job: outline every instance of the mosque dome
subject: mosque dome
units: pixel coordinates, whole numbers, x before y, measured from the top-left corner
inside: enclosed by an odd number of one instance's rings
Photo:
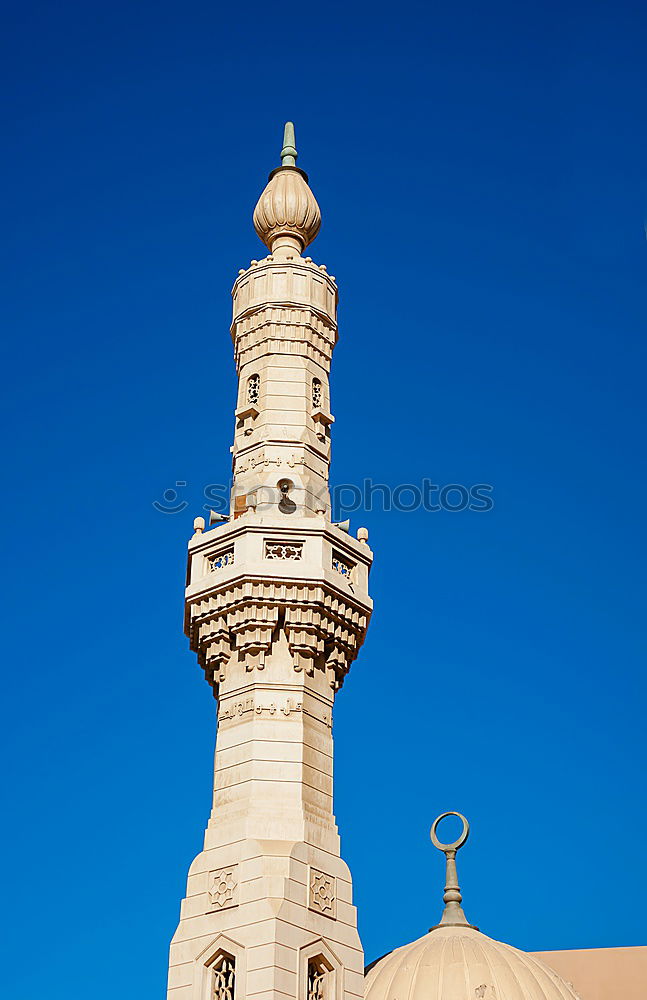
[[[538,959],[506,944],[496,941],[469,927],[438,927],[416,941],[394,951],[376,963],[366,977],[365,1000],[482,1000],[574,1000],[577,996],[572,987]]]
[[[257,234],[272,252],[283,246],[291,247],[299,253],[314,240],[319,231],[321,223],[321,213],[317,202],[308,184],[307,174],[296,166],[297,152],[295,146],[294,125],[289,121],[285,126],[284,143],[281,153],[281,166],[272,171],[267,185],[261,195],[254,211],[253,220]]]
[[[462,898],[457,880],[455,860],[456,852],[467,840],[470,825],[459,813],[445,813],[432,825],[432,842],[446,854],[447,874],[445,893],[445,909],[440,923],[421,938],[388,954],[369,967],[365,982],[365,1000],[580,1000],[573,987],[540,960],[509,945],[493,940],[468,923],[461,906]],[[448,815],[457,815],[463,822],[463,833],[454,844],[442,845],[435,836],[438,823]]]

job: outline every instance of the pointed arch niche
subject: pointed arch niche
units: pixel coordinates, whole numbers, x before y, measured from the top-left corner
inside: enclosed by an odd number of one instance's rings
[[[301,948],[299,960],[299,1000],[343,1000],[343,967],[341,962],[323,938],[317,938],[309,944]]]
[[[246,960],[244,947],[224,934],[218,934],[196,958],[194,964],[193,989],[193,1000],[245,1000]]]

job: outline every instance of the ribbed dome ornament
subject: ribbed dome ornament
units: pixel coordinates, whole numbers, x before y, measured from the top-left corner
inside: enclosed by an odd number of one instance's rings
[[[457,876],[456,857],[457,851],[467,842],[470,830],[468,820],[460,812],[449,811],[440,815],[433,823],[430,832],[430,838],[435,847],[445,854],[446,862],[446,884],[443,898],[445,905],[440,922],[429,930],[433,931],[442,927],[466,927],[478,930],[477,926],[469,924],[462,908],[462,896]],[[440,822],[448,816],[456,816],[462,821],[463,829],[457,840],[450,844],[442,844],[438,838],[436,832]]]
[[[293,122],[286,122],[284,132],[283,147],[281,151],[281,165],[270,173],[268,183],[261,195],[254,211],[253,220],[256,232],[272,253],[286,259],[300,254],[317,236],[321,223],[321,213],[315,197],[309,187],[307,174],[295,164],[298,156]]]

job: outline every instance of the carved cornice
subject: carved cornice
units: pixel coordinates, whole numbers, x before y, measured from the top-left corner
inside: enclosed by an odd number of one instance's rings
[[[338,338],[337,325],[326,316],[309,307],[298,307],[278,306],[273,304],[262,306],[236,319],[231,328],[232,337],[235,345],[235,359],[238,372],[245,363],[267,354],[301,355],[309,357],[329,372],[333,350]]]
[[[236,356],[238,367],[242,363],[241,356],[244,352],[256,349],[255,357],[260,356],[258,346],[271,339],[273,353],[307,353],[314,350],[314,359],[321,363],[320,355],[327,359],[327,369],[337,337],[336,311],[338,295],[335,279],[328,274],[324,265],[318,266],[309,258],[280,263],[271,255],[261,262],[253,261],[251,267],[240,273],[232,289],[233,307],[232,337],[236,346]]]
[[[371,614],[370,602],[356,602],[339,592],[328,582],[315,582],[261,579],[244,576],[234,582],[228,581],[212,585],[208,592],[187,600],[185,630],[208,680],[217,695],[219,681],[225,680],[227,665],[231,657],[240,655],[248,671],[262,669],[281,619],[292,655],[294,671],[313,674],[316,669],[325,669],[332,690],[339,689],[364,640]]]

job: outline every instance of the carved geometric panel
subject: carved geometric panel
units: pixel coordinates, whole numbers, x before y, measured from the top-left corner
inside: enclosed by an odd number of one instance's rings
[[[260,375],[256,373],[250,376],[247,383],[247,402],[251,404],[257,404],[259,400],[260,384]]]
[[[303,555],[303,542],[299,541],[265,541],[265,559],[294,560],[301,560]]]
[[[235,958],[227,954],[222,954],[215,962],[213,968],[213,988],[211,994],[212,1000],[234,1000],[235,994]]]
[[[353,582],[355,564],[337,551],[333,551],[332,556],[332,568],[342,576],[346,578],[349,582]]]
[[[234,564],[234,547],[232,546],[209,557],[208,562],[210,571],[213,572],[223,569]]]
[[[308,962],[307,981],[307,1000],[327,1000],[326,995],[326,980],[329,975],[328,969],[318,962],[312,960]]]
[[[208,877],[208,896],[213,908],[219,910],[238,905],[238,883],[237,864],[210,873]]]
[[[309,889],[309,908],[332,918],[336,918],[336,879],[314,868],[310,868]]]

